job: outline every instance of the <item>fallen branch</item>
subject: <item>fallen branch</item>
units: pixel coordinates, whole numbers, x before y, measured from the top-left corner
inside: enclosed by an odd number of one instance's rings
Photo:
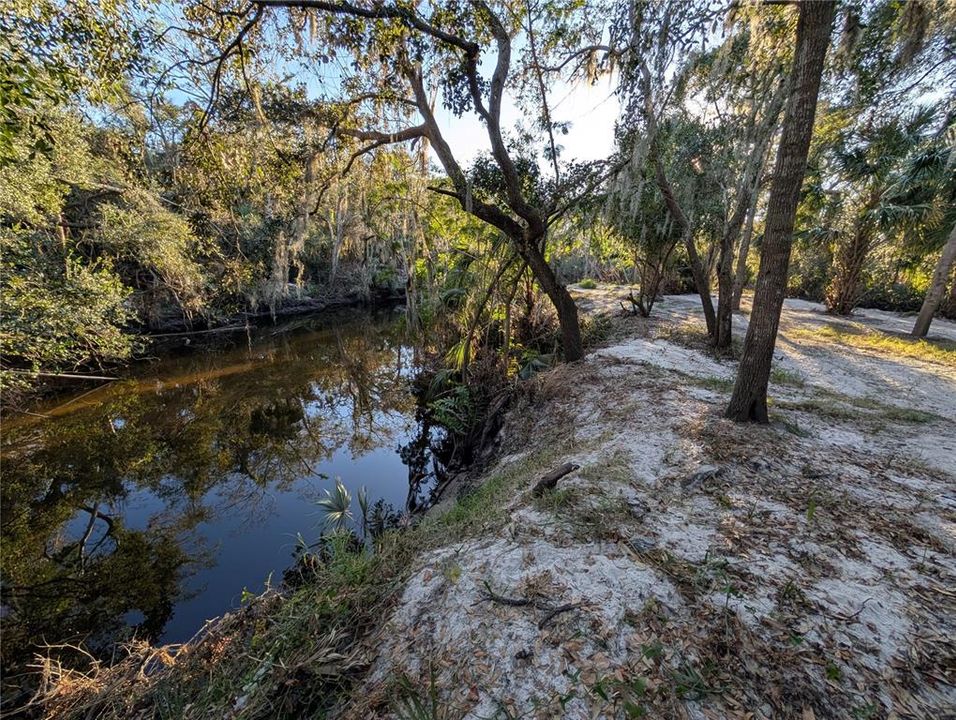
[[[156,338],[172,337],[177,336],[185,336],[214,333],[229,332],[247,329],[248,325],[231,325],[222,327],[202,330],[198,330],[175,332],[152,334],[145,336],[151,339]]]
[[[538,623],[539,630],[543,630],[554,618],[561,614],[578,608],[586,604],[585,602],[570,603],[554,606],[545,600],[530,598],[514,598],[498,594],[492,590],[488,581],[484,581],[485,588],[476,604],[483,602],[493,602],[497,604],[513,607],[532,607],[546,612]]]
[[[686,490],[696,489],[697,487],[710,480],[721,476],[723,472],[722,468],[709,465],[705,465],[700,467],[697,471],[686,478],[682,482],[682,487]]]
[[[92,375],[78,374],[58,373],[42,371],[32,371],[9,369],[4,370],[14,374],[27,375],[37,377],[46,377],[74,379],[113,381],[120,379],[116,377]]]
[[[512,598],[500,595],[494,592],[487,581],[484,581],[485,589],[482,597],[478,600],[476,604],[482,602],[490,601],[498,604],[517,607],[533,605],[537,606],[537,602],[527,598]]]
[[[859,621],[858,619],[868,603],[873,598],[869,597],[864,599],[859,609],[855,612],[849,615],[844,615],[837,613],[829,613],[823,612],[822,614],[827,617],[851,624]]]
[[[537,497],[543,494],[545,490],[553,489],[561,478],[578,469],[579,465],[567,463],[543,477],[537,482],[532,491],[532,494]]]
[[[558,615],[581,607],[584,603],[568,603],[556,607],[551,610],[538,623],[539,630],[543,630],[548,623]]]

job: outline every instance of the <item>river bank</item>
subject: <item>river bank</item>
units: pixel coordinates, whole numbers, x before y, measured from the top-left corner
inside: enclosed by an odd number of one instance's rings
[[[440,504],[411,530],[383,534],[372,549],[330,546],[316,564],[314,581],[284,593],[272,591],[209,627],[201,640],[173,653],[132,645],[128,660],[83,677],[48,666],[45,712],[59,718],[95,711],[101,717],[561,717],[776,718],[943,717],[956,703],[953,674],[956,489],[956,352],[951,342],[913,343],[881,328],[894,318],[834,322],[811,306],[787,301],[772,388],[772,424],[767,427],[739,426],[720,417],[736,370],[734,361],[713,359],[704,348],[701,319],[691,298],[665,298],[654,319],[616,318],[607,326],[607,338],[583,361],[540,374],[520,387],[487,467],[458,479]],[[577,292],[579,305],[590,313],[617,306],[618,288]],[[569,462],[577,468],[540,496],[532,490],[541,477]],[[956,331],[952,323],[936,320],[934,330],[941,338]]]

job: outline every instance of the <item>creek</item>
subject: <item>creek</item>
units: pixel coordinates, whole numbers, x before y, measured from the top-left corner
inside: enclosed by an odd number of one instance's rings
[[[56,397],[5,420],[2,436],[2,600],[4,668],[18,666],[45,644],[78,643],[100,655],[132,637],[163,643],[185,642],[209,620],[239,605],[245,592],[259,593],[270,580],[277,586],[299,547],[316,542],[323,530],[324,516],[317,502],[339,477],[351,493],[353,517],[360,518],[357,497],[362,486],[380,514],[399,515],[427,503],[436,478],[428,428],[419,421],[411,382],[418,369],[416,350],[404,338],[401,312],[347,312],[213,336],[216,342],[132,367],[123,378],[91,391]]]

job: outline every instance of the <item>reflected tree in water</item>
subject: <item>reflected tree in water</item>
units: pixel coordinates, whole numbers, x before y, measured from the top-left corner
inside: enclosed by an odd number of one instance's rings
[[[303,478],[324,478],[318,467],[343,448],[356,457],[376,448],[397,448],[416,409],[407,383],[412,369],[398,334],[390,325],[353,319],[332,330],[274,335],[223,353],[199,353],[162,364],[148,372],[77,400],[65,408],[49,408],[50,417],[23,416],[6,423],[3,439],[3,523],[2,532],[4,631],[3,670],[20,670],[42,643],[80,643],[97,654],[127,636],[158,639],[175,606],[183,597],[184,580],[211,557],[195,529],[224,511],[250,517],[268,506],[267,497]],[[143,527],[128,527],[124,516],[129,502],[145,493],[156,502]],[[410,470],[417,494],[421,470]],[[376,521],[389,515],[379,502]]]

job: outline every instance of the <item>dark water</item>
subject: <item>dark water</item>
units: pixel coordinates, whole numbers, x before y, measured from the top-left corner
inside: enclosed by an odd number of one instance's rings
[[[323,530],[323,514],[315,502],[339,475],[352,492],[354,513],[358,488],[402,511],[428,493],[429,476],[409,382],[417,368],[394,315],[349,314],[320,320],[299,321],[297,329],[266,328],[227,337],[225,347],[207,348],[138,368],[126,379],[85,395],[59,398],[29,415],[10,416],[2,434],[2,560],[4,666],[18,663],[40,643],[80,642],[100,652],[133,635],[155,641],[178,642],[188,639],[208,620],[238,605],[244,589],[259,593],[270,575],[277,584],[299,541],[314,542]]]

